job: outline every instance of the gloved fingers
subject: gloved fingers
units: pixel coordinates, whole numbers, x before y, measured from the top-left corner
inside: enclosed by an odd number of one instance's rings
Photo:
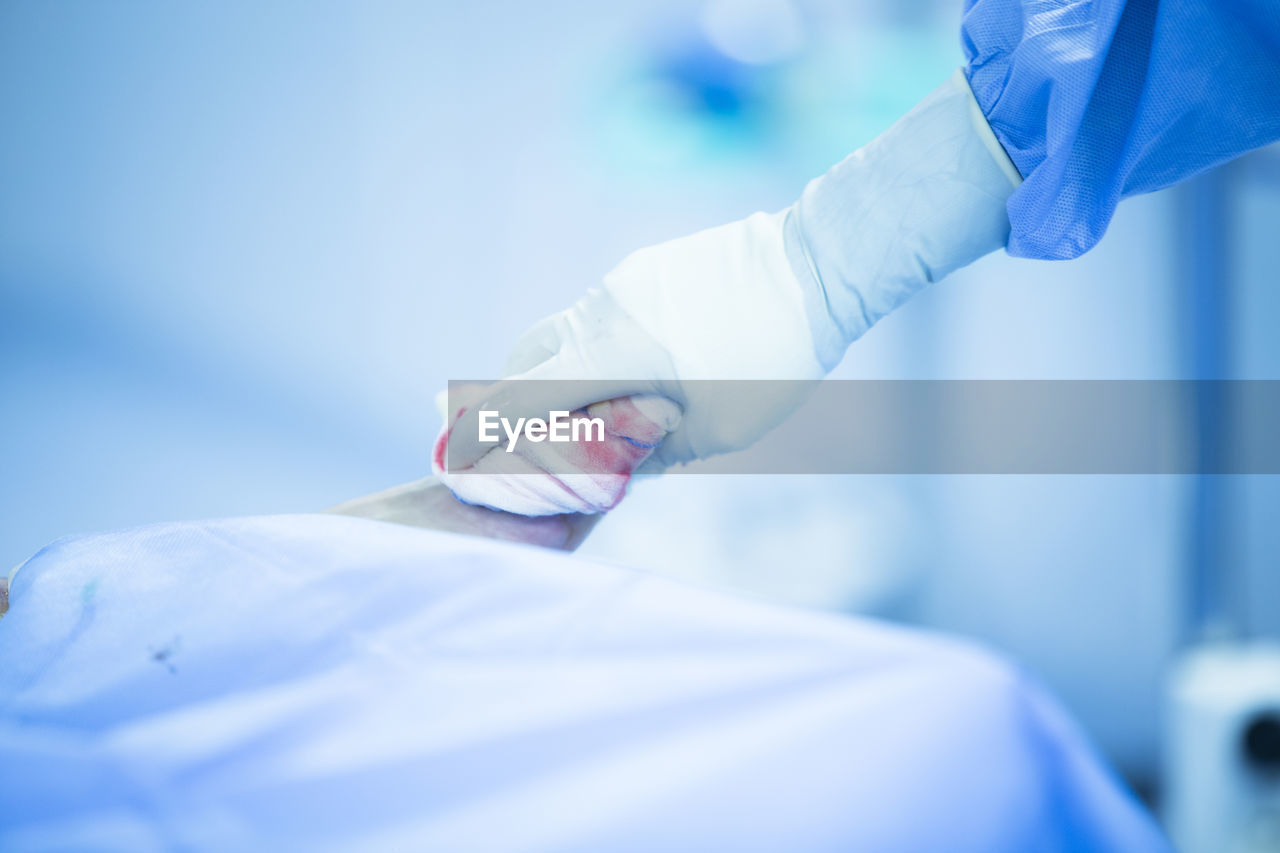
[[[480,411],[495,411],[513,425],[521,418],[545,418],[553,411],[574,411],[595,403],[636,395],[659,395],[682,407],[685,402],[678,382],[670,378],[677,374],[666,351],[604,291],[592,290],[570,309],[539,322],[518,341],[510,363],[524,369],[486,388],[482,394],[461,401],[450,399],[452,427],[441,466],[453,471],[472,465],[496,445],[479,440]]]
[[[459,414],[460,409],[470,408],[484,397],[489,384],[451,382],[447,388],[441,390],[435,395],[434,402],[437,412],[447,427]]]
[[[504,366],[503,376],[508,377],[526,372],[552,358],[562,349],[563,341],[562,330],[565,323],[564,316],[565,312],[558,312],[541,320],[522,334],[513,347]]]

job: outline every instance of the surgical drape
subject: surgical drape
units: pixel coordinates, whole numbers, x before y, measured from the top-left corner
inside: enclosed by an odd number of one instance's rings
[[[155,526],[55,543],[31,559],[14,578],[12,609],[0,622],[0,849],[711,850],[1147,851],[1168,849],[1151,821],[1104,767],[1061,709],[1013,665],[966,643],[867,621],[752,603],[638,572],[533,549],[342,516],[294,516]]]

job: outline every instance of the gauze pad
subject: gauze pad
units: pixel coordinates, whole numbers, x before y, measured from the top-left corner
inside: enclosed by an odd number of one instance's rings
[[[664,398],[648,395],[607,400],[567,414],[577,428],[578,440],[562,441],[522,439],[507,422],[495,431],[498,436],[495,446],[471,465],[451,470],[447,458],[448,438],[462,416],[473,405],[483,405],[484,387],[453,388],[449,398],[454,410],[436,441],[432,461],[433,473],[464,503],[496,507],[531,517],[569,513],[598,513],[610,510],[622,499],[633,472],[647,459],[666,436],[680,424],[680,408]]]

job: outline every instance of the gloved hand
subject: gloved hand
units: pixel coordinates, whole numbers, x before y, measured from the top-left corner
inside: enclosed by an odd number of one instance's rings
[[[680,406],[683,418],[650,459],[649,469],[747,447],[797,408],[817,381],[839,361],[848,345],[880,318],[929,283],[1003,245],[1009,228],[1004,203],[1020,178],[986,124],[962,74],[958,72],[886,132],[809,185],[796,205],[776,214],[761,214],[633,253],[573,307],[538,324],[517,343],[509,365],[509,376],[458,419],[448,440],[443,468],[461,470],[493,448],[478,442],[477,410],[491,408],[508,417],[546,417],[551,410],[576,410],[594,402],[634,395],[660,395]],[[692,381],[734,379],[810,380],[760,384],[748,404],[721,383]],[[487,496],[485,504],[506,509],[502,502]]]
[[[484,407],[515,417],[545,417],[549,410],[576,410],[597,401],[633,396],[657,395],[677,404],[685,416],[657,450],[650,469],[747,446],[780,420],[802,400],[802,386],[776,383],[779,399],[761,400],[728,414],[712,383],[688,383],[693,379],[818,379],[825,373],[815,353],[801,286],[787,262],[782,233],[785,214],[761,214],[633,253],[605,277],[603,289],[593,290],[572,307],[537,324],[518,341],[506,367],[510,379],[491,388],[484,404],[472,406],[456,425],[448,449],[450,468],[470,464],[458,439],[476,437],[475,412]]]

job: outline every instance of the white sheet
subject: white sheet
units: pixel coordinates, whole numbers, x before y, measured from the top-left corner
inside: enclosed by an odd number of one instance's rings
[[[60,849],[661,850],[1147,851],[1168,849],[1150,819],[1102,765],[1061,710],[1013,667],[968,644],[875,623],[745,602],[647,575],[534,549],[337,516],[292,516],[164,525],[55,543],[32,558],[14,578],[11,612],[0,621],[0,850]]]

